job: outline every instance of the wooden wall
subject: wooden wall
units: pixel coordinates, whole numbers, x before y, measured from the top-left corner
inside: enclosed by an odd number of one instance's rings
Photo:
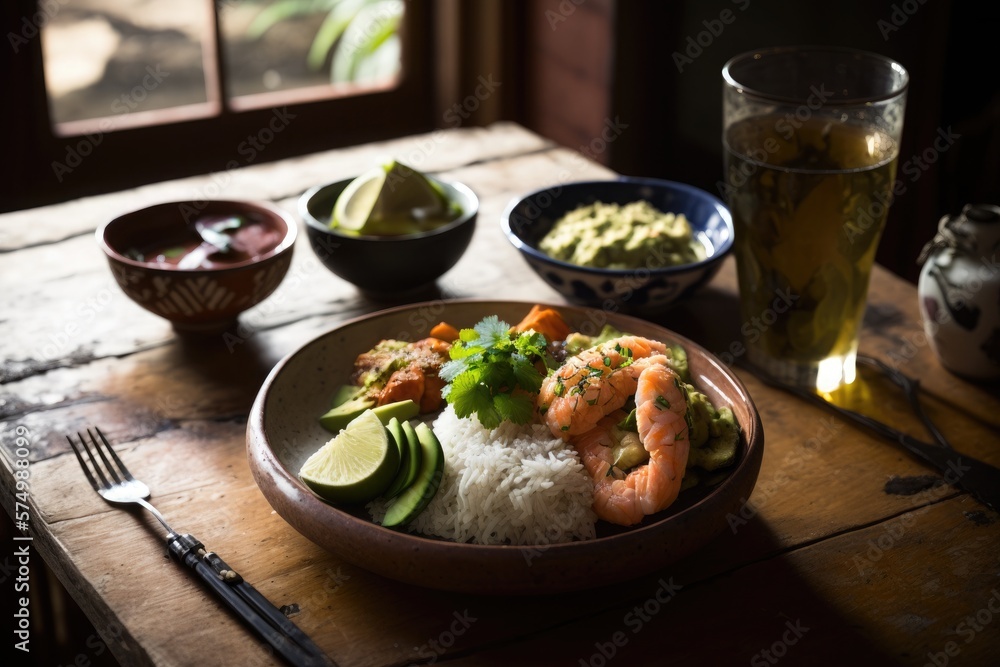
[[[605,164],[610,164],[613,146],[596,142],[609,119],[614,76],[615,36],[614,31],[615,0],[589,0],[578,3],[571,0],[526,0],[520,19],[523,41],[523,80],[522,121],[532,129],[568,147],[576,149]]]

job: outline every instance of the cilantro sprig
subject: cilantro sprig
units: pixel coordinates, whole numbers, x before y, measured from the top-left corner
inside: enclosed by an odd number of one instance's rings
[[[495,429],[503,420],[525,425],[532,419],[535,395],[539,392],[544,376],[535,365],[538,360],[543,360],[546,366],[554,366],[553,360],[546,350],[547,342],[544,336],[533,331],[513,333],[509,324],[494,316],[485,317],[471,329],[461,329],[459,339],[450,348],[450,360],[442,365],[439,376],[448,383],[441,392],[443,396],[453,407],[459,417],[476,416],[485,428]]]

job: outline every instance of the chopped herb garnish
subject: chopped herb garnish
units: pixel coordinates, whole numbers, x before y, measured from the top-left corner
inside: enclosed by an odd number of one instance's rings
[[[616,343],[614,348],[617,353],[625,359],[623,361],[618,368],[623,368],[628,366],[634,362],[632,348],[625,347],[618,343]]]
[[[617,425],[618,428],[625,431],[638,432],[636,410],[634,407]]]
[[[655,398],[657,404],[663,408],[670,409],[670,403],[664,396],[660,395]]]
[[[603,357],[603,362],[606,367],[610,367],[612,363],[611,357],[607,356]]]
[[[541,358],[549,367],[555,364],[546,350],[547,342],[544,335],[531,331],[513,335],[510,325],[495,316],[489,316],[470,329],[461,329],[459,340],[452,345],[450,352],[451,359],[442,366],[438,375],[448,383],[441,393],[453,406],[458,417],[466,417],[475,414],[485,428],[496,428],[503,420],[523,424],[531,420],[534,404],[534,395],[538,395],[544,376],[534,364]],[[555,391],[559,396],[558,382]]]

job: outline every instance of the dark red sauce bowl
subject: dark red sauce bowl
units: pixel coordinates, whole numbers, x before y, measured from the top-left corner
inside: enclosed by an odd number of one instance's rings
[[[178,201],[158,204],[124,214],[107,222],[96,231],[97,242],[106,256],[115,279],[127,296],[142,307],[170,321],[176,328],[184,330],[219,331],[232,326],[240,313],[261,302],[277,288],[289,268],[297,232],[296,225],[286,213],[266,202],[212,200],[208,201]],[[197,236],[193,226],[197,220],[231,216],[241,218],[246,224],[260,225],[268,242],[255,252],[241,256],[235,261],[216,262],[209,268],[184,269],[174,265],[161,265],[137,259],[133,251],[176,245],[186,245]]]

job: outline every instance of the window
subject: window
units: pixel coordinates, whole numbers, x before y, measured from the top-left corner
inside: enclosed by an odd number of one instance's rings
[[[14,51],[13,82],[19,104],[4,104],[0,116],[15,169],[0,187],[0,206],[6,210],[195,173],[202,173],[428,129],[434,125],[430,0],[152,0],[17,0],[0,11],[10,48]],[[254,137],[255,150],[241,150]]]

